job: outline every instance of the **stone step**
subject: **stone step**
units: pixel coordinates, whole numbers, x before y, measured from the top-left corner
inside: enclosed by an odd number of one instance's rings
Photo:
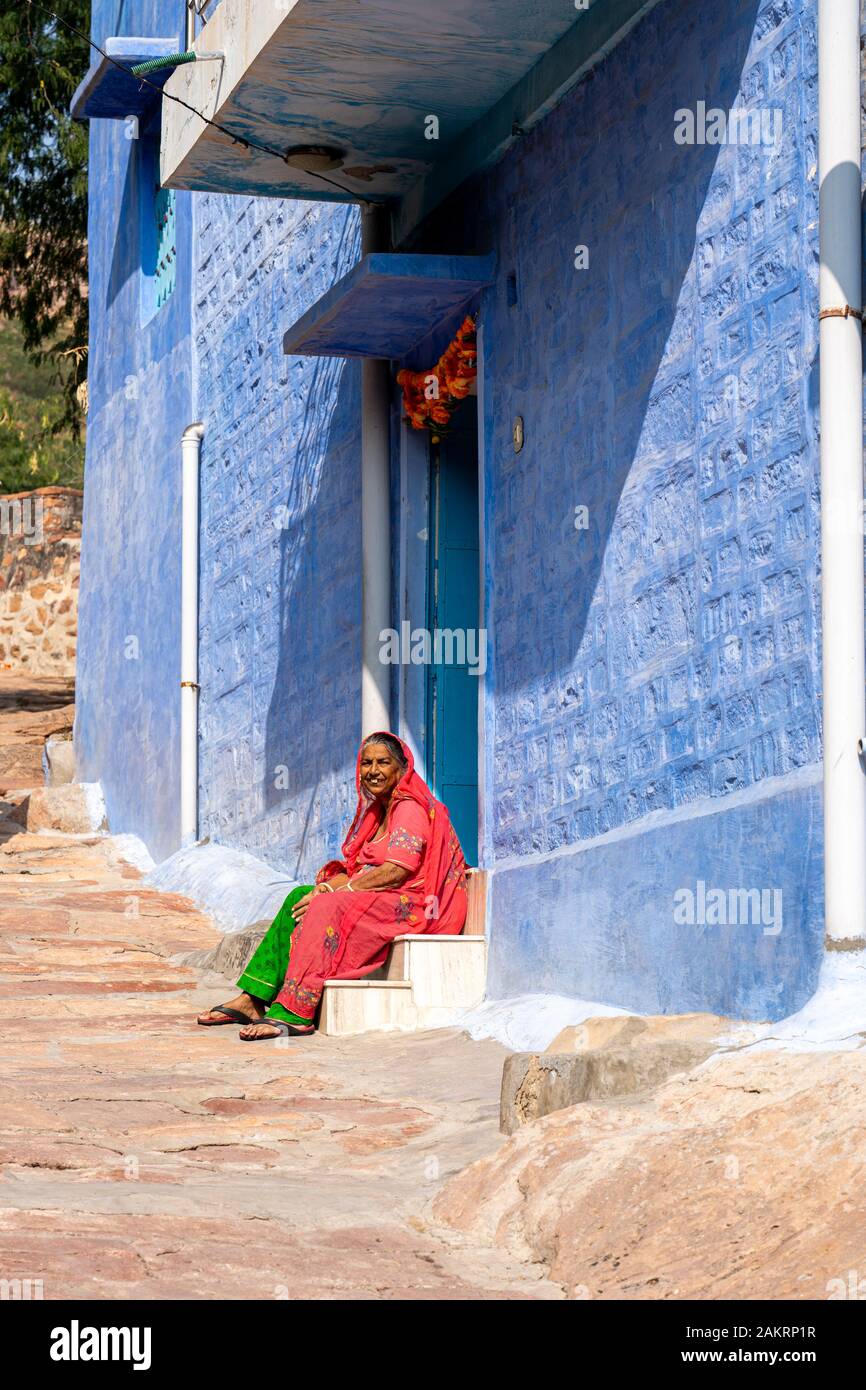
[[[407,980],[378,980],[364,979],[356,981],[333,981],[326,983],[320,1011],[319,1032],[329,1036],[348,1036],[371,1031],[412,1031],[416,1024],[416,1011],[412,997],[412,984]]]
[[[360,981],[328,981],[325,986],[319,1026],[324,1034],[341,1035],[372,1031],[413,1031],[447,1025],[456,1010],[473,1007],[482,1001],[485,986],[487,947],[484,936],[406,935],[396,939],[383,970]]]

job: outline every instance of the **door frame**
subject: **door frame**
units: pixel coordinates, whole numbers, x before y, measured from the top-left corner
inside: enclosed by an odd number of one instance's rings
[[[395,576],[397,627],[402,634],[402,624],[408,621],[413,628],[428,625],[428,568],[430,511],[430,443],[427,431],[414,431],[399,411],[399,512],[395,552],[397,571]],[[478,867],[487,866],[490,843],[490,807],[485,775],[488,746],[492,747],[492,707],[490,675],[493,657],[489,634],[488,567],[486,540],[488,525],[485,505],[486,443],[491,434],[486,416],[487,394],[484,389],[483,325],[479,314],[477,387],[479,524],[479,625],[488,629],[487,666],[484,675],[478,677]],[[396,724],[400,736],[411,747],[419,773],[426,778],[428,773],[427,742],[427,668],[408,664],[398,667]]]

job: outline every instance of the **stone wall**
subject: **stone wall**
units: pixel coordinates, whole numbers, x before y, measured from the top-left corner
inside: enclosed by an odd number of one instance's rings
[[[0,496],[0,665],[6,668],[24,669],[35,674],[75,675],[78,599],[83,494],[77,488],[45,487],[33,491]]]

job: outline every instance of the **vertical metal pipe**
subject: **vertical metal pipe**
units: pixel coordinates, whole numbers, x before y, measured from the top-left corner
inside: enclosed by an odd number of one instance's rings
[[[185,0],[185,50],[188,51],[193,48],[196,35],[196,17],[195,0]]]
[[[381,632],[391,626],[390,446],[390,369],[387,361],[365,359],[362,364],[362,707],[362,737],[372,732],[390,728],[390,671],[380,660]],[[373,208],[362,208],[362,254],[387,249],[387,233],[383,211]]]
[[[204,426],[196,422],[187,428],[182,437],[182,546],[181,569],[181,690],[180,817],[181,845],[190,844],[198,838],[198,696],[199,518],[199,470],[201,442],[204,435]]]
[[[825,917],[828,942],[854,942],[866,933],[866,779],[857,751],[866,723],[864,708],[864,576],[862,366],[860,175],[860,0],[819,0],[820,320],[820,415],[823,653],[823,695],[825,875]]]

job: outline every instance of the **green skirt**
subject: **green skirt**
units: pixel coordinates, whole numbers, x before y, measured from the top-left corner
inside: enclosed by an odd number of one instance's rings
[[[287,972],[292,935],[295,928],[294,908],[296,903],[312,891],[313,885],[303,885],[292,891],[286,899],[262,941],[237,982],[239,989],[269,1005],[265,1017],[278,1019],[298,1026],[309,1027],[310,1020],[296,1015],[274,1001],[284,982]]]

